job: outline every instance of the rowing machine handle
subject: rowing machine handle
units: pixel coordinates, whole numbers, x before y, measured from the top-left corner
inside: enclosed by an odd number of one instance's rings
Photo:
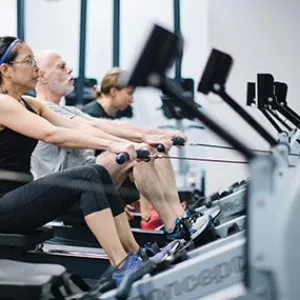
[[[163,144],[158,144],[157,147],[156,146],[158,152],[166,152],[165,147]]]
[[[182,138],[178,136],[176,136],[171,139],[174,146],[184,146],[185,144],[185,140]],[[165,152],[165,146],[162,144],[158,144],[157,147],[157,151],[160,152]]]
[[[124,152],[119,153],[116,157],[116,161],[119,165],[123,164],[128,161],[129,161],[130,158],[128,153]]]
[[[150,260],[148,260],[144,262],[143,263],[137,270],[133,270],[126,275],[125,276],[122,281],[117,290],[116,295],[116,299],[127,299],[128,295],[130,294],[131,288],[133,283],[140,279],[145,275],[150,273],[154,271],[156,267],[156,264]]]
[[[150,153],[149,151],[144,149],[141,149],[136,151],[137,155],[137,159],[139,160],[148,161],[150,160]]]
[[[173,145],[176,146],[184,146],[185,144],[185,139],[181,138],[183,137],[176,136],[172,138]]]
[[[149,158],[150,152],[147,150],[138,150],[136,151],[137,155],[137,159],[145,161],[149,161],[151,159]],[[116,162],[121,165],[130,160],[128,153],[124,152],[122,152],[118,154],[116,158]]]

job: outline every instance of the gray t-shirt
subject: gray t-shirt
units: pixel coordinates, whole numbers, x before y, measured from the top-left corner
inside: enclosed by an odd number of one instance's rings
[[[95,151],[88,149],[84,150],[80,149],[61,148],[54,145],[39,141],[32,155],[31,160],[31,172],[35,179],[37,179],[61,170],[74,166],[82,165],[86,164],[95,163]],[[79,109],[75,107],[65,106],[60,106],[51,102],[43,101],[43,104],[47,105],[50,109],[66,117],[71,118],[78,116],[85,118],[90,118],[90,116],[84,113]]]

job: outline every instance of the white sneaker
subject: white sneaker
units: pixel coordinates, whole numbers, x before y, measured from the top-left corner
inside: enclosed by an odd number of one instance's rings
[[[209,224],[211,220],[211,219],[210,215],[205,215],[201,216],[200,215],[196,216],[193,216],[189,217],[191,224],[189,230],[191,234],[191,239],[193,240],[197,238],[207,227]]]
[[[211,218],[210,216],[200,216],[200,214],[196,213],[194,213],[194,214],[188,217],[182,218],[177,218],[175,222],[175,227],[173,231],[169,233],[165,228],[164,230],[166,237],[171,240],[177,239],[178,240],[193,240],[195,239],[206,229],[210,222]]]
[[[205,209],[206,210],[202,211],[202,214],[206,216],[211,216],[212,220],[214,220],[219,217],[220,213],[221,215],[221,210],[220,206],[213,206],[213,207]]]

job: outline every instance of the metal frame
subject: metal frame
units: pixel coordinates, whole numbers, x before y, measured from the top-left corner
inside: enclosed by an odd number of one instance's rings
[[[266,108],[266,112],[268,112],[270,116],[271,116],[279,122],[289,131],[293,130],[292,129],[287,123],[286,120],[284,120],[281,118],[280,117],[277,113],[275,113],[272,109]]]
[[[245,201],[246,187],[242,187],[242,188],[229,195],[222,198],[218,200],[213,201],[212,203],[212,207],[219,206],[221,210],[221,214],[219,218],[217,219],[221,220],[228,217],[241,213],[243,213],[245,209]],[[199,212],[205,213],[207,209],[206,205],[201,207],[196,209]]]
[[[181,6],[180,8],[181,1],[179,0],[173,0],[173,22],[174,32],[177,33],[181,33]],[[175,64],[175,80],[178,85],[180,85],[182,76],[181,74],[182,64],[182,56],[181,56],[176,59]],[[183,160],[179,160],[178,163],[179,175],[182,176],[186,176],[187,173],[189,168],[188,163],[188,162]],[[179,131],[184,131],[184,125],[182,120],[176,120],[176,129],[181,130]],[[178,155],[180,157],[184,157],[186,156],[186,152],[184,147],[182,147],[177,149]],[[186,184],[188,183],[184,182],[184,186],[188,185]]]
[[[85,78],[86,55],[86,39],[87,17],[87,10],[88,0],[81,0],[80,17],[80,29],[79,50],[79,71],[76,89],[77,99],[77,104],[84,104],[83,95],[83,90]]]
[[[113,54],[112,59],[112,65],[113,67],[117,67],[120,66],[120,0],[113,0],[113,46],[112,50]]]
[[[181,13],[180,0],[173,0],[174,19],[173,21],[174,23],[174,32],[180,34],[181,32]],[[176,84],[180,84],[181,77],[182,61],[182,56],[181,56],[177,58],[175,62],[175,81],[178,83]]]
[[[276,146],[277,142],[266,130],[263,126],[262,126],[245,110],[235,101],[230,97],[222,87],[219,87],[221,88],[214,91],[214,92],[220,96],[231,108],[245,120],[256,132],[272,146]]]
[[[275,109],[282,115],[290,121],[294,126],[299,127],[300,123],[299,119],[298,118],[293,112],[291,109],[286,106],[281,106],[280,104],[276,103],[275,104]]]
[[[283,131],[281,128],[272,117],[270,114],[270,112],[265,109],[260,111],[262,112],[262,113],[267,119],[276,130],[279,134],[280,133]]]
[[[25,39],[25,0],[17,0],[17,37],[22,40],[24,41]]]

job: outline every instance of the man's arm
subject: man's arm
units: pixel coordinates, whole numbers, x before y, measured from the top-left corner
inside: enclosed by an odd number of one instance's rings
[[[81,124],[87,124],[96,128],[104,131],[109,134],[111,134],[120,138],[130,140],[136,142],[143,142],[145,133],[141,131],[136,128],[132,128],[131,126],[128,126],[128,123],[123,121],[117,120],[104,119],[100,118],[95,118],[91,117],[87,118],[76,116],[73,121],[80,123]]]
[[[109,134],[125,139],[136,142],[148,142],[148,136],[152,136],[157,135],[166,138],[171,138],[175,136],[180,136],[186,139],[186,138],[180,131],[164,130],[152,128],[143,127],[127,122],[119,120],[111,120],[107,119],[95,118],[88,116],[87,117],[83,116],[77,116],[73,119],[79,123],[83,123],[91,125],[108,133]]]

